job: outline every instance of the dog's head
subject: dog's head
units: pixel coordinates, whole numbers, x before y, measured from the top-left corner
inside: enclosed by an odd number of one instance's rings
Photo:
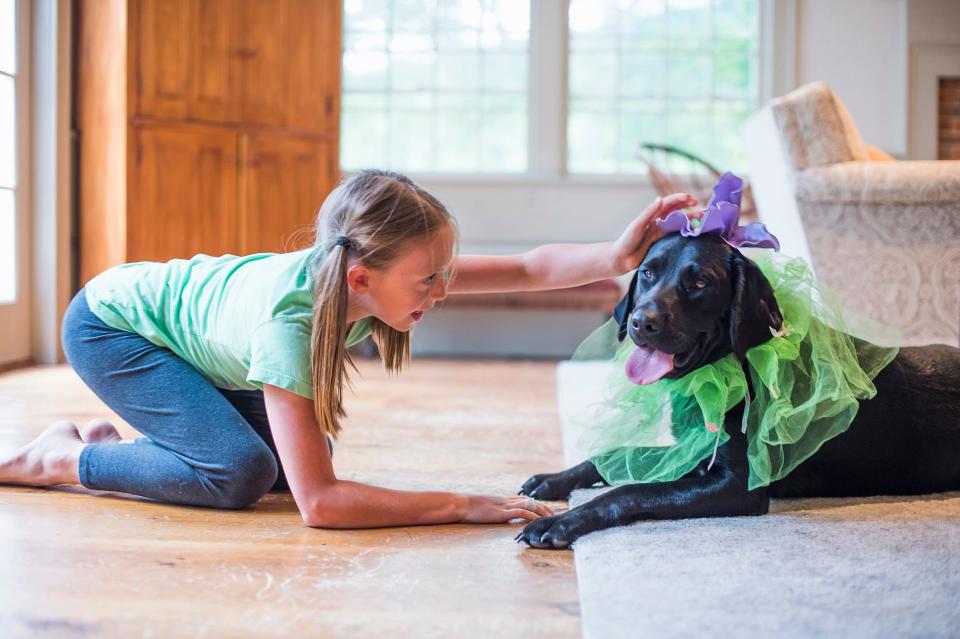
[[[627,362],[627,375],[637,384],[649,384],[662,377],[678,378],[702,366],[713,362],[732,352],[742,361],[748,349],[771,339],[771,329],[781,330],[783,319],[772,288],[757,266],[717,235],[708,233],[694,238],[673,234],[661,239],[653,245],[633,276],[627,294],[613,313],[619,324],[619,339],[630,338],[638,348]]]

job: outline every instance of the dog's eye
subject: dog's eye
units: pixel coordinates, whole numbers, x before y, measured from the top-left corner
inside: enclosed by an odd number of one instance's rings
[[[702,279],[698,279],[694,284],[694,288],[699,289],[707,288],[708,284],[705,280]]]
[[[651,269],[644,269],[640,272],[644,278],[649,279],[653,277],[653,273]]]

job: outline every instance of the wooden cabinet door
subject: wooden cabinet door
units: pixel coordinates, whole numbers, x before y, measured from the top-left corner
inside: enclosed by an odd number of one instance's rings
[[[339,104],[342,0],[238,0],[234,5],[238,14],[239,32],[242,43],[239,48],[242,53],[239,88],[243,122],[247,123],[334,132],[339,127]]]
[[[339,0],[288,0],[293,8],[295,20],[290,23],[290,47],[287,67],[291,78],[287,116],[288,126],[329,132],[336,137],[339,129],[339,107],[341,76],[342,42],[342,16],[343,2]]]
[[[234,0],[138,0],[131,3],[131,37],[137,93],[136,114],[156,117],[214,122],[237,122],[241,116],[240,93],[238,86],[240,66],[248,52],[238,45],[240,38],[237,32],[236,4]]]
[[[241,245],[244,253],[269,252],[284,252],[308,246],[313,237],[312,224],[323,200],[336,183],[338,172],[333,144],[321,138],[308,138],[272,133],[258,132],[247,135],[243,141],[242,181]]]
[[[198,253],[213,255],[238,252],[239,244],[237,195],[238,191],[238,135],[231,130],[197,125],[141,125],[133,128],[132,169],[130,179],[129,207],[127,225],[128,261],[164,261],[174,258],[188,258]]]
[[[339,125],[339,110],[342,0],[133,0],[130,5],[131,48],[137,92],[136,114],[147,116],[208,122],[233,122],[335,133]]]

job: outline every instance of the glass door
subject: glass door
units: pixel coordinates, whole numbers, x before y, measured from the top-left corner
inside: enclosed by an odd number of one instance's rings
[[[26,119],[28,100],[24,51],[28,48],[23,36],[28,33],[28,15],[21,15],[29,9],[28,3],[15,0],[0,0],[0,365],[29,360],[31,352],[29,274],[27,269],[29,241],[27,219],[27,190],[24,186],[27,163],[25,151],[29,142],[29,130]]]

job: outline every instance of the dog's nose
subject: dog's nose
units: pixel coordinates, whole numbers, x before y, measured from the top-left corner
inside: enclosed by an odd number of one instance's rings
[[[634,316],[632,320],[633,329],[639,333],[650,335],[654,335],[660,332],[663,328],[667,319],[664,314],[653,310],[647,310],[641,312],[638,316]]]

